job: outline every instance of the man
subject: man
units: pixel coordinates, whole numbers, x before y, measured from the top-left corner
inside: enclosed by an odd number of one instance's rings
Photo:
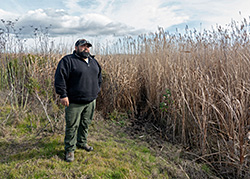
[[[92,47],[92,44],[84,39],[79,39],[75,44],[75,49],[72,54],[64,56],[60,61],[57,67],[55,74],[55,85],[56,93],[60,95],[60,100],[61,104],[65,106],[65,111],[66,127],[64,143],[65,143],[65,147],[66,161],[71,163],[74,159],[74,152],[76,147],[87,150],[88,152],[93,150],[93,148],[87,144],[88,128],[93,118],[96,102],[97,95],[100,91],[100,87],[102,82],[101,68],[94,56],[90,55],[90,47]]]

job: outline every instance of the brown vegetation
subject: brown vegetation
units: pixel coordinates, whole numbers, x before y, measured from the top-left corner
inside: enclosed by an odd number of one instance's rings
[[[161,30],[157,33],[153,34],[149,37],[143,36],[134,41],[127,39],[129,44],[128,48],[129,54],[100,56],[99,58],[104,70],[104,83],[99,108],[110,111],[114,109],[131,111],[135,116],[146,117],[152,119],[159,124],[163,133],[167,134],[171,133],[171,138],[180,142],[186,146],[198,149],[197,154],[204,160],[229,175],[241,177],[249,173],[250,158],[249,153],[249,141],[246,136],[249,131],[250,119],[250,51],[249,35],[246,28],[243,23],[240,30],[236,25],[232,27],[231,31],[224,30],[219,27],[218,31],[198,33],[171,35]]]
[[[103,75],[104,81],[98,103],[98,107],[105,115],[115,110],[128,112],[135,119],[148,119],[157,124],[162,135],[175,142],[181,143],[196,155],[197,159],[204,161],[217,172],[224,176],[233,176],[241,178],[249,176],[250,160],[250,143],[249,139],[250,113],[250,55],[249,26],[245,20],[241,24],[231,23],[227,30],[219,27],[212,31],[204,31],[200,33],[186,29],[186,33],[169,34],[161,29],[156,33],[138,36],[138,38],[126,38],[114,44],[112,53],[96,55],[103,69]],[[31,112],[41,106],[45,113],[52,130],[59,129],[57,121],[63,110],[57,107],[57,99],[53,87],[53,79],[56,66],[63,54],[48,53],[41,55],[36,55],[20,53],[1,52],[1,90],[9,95],[2,103],[12,105],[11,111]],[[9,121],[3,120],[2,125]],[[15,116],[21,113],[15,112]]]

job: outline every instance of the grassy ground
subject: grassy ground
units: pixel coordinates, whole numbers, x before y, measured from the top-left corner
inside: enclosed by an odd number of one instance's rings
[[[19,125],[19,128],[13,128],[11,127],[5,128],[7,135],[0,136],[0,172],[1,178],[116,178],[114,179],[123,178],[194,178],[198,177],[209,178],[213,178],[209,168],[181,158],[182,153],[182,149],[167,143],[159,145],[153,142],[152,136],[141,131],[137,132],[132,132],[130,123],[124,119],[122,123],[114,120],[105,120],[100,117],[101,116],[97,114],[90,128],[89,139],[89,144],[94,147],[94,151],[89,153],[78,148],[75,153],[75,161],[71,163],[64,162],[64,143],[63,145],[64,136],[63,131],[59,134],[52,134],[47,132],[41,133],[37,136],[35,132],[29,132],[29,129],[23,125]],[[17,135],[20,131],[22,135]]]

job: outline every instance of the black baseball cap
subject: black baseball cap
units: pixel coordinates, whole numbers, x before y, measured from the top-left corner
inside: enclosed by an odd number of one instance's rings
[[[77,40],[77,42],[75,44],[75,46],[79,46],[87,44],[89,46],[87,47],[92,47],[92,44],[88,41],[85,39],[81,39]]]

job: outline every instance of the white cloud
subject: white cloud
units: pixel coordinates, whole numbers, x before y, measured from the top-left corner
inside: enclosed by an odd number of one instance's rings
[[[214,27],[217,23],[218,24],[223,26],[230,23],[232,19],[241,21],[243,17],[244,18],[248,18],[250,14],[250,10],[249,9],[250,5],[250,1],[242,0],[188,0],[176,0],[178,1],[174,1],[178,4],[180,10],[184,13],[190,16],[190,20],[202,23],[205,28],[211,27],[213,25]],[[239,11],[241,11],[243,15],[239,15]]]
[[[99,0],[91,1],[87,0],[83,1],[77,0],[68,0],[64,2],[67,7],[71,13],[80,13],[84,14],[93,12],[98,12],[105,16],[114,22],[122,23],[135,28],[136,29],[144,29],[145,32],[150,31],[155,31],[158,26],[167,27],[187,21],[189,18],[189,16],[182,13],[176,14],[175,10],[179,8],[175,6],[167,7],[169,6],[161,7],[164,1],[160,0],[128,0],[124,1],[106,0]],[[92,4],[89,2],[93,2]]]
[[[71,35],[84,34],[89,36],[110,35],[131,35],[137,33],[137,32],[134,28],[118,22],[113,21],[106,16],[99,14],[94,13],[84,14],[77,16],[70,15],[65,11],[61,9],[45,9],[47,10],[39,9],[29,11],[25,14],[18,17],[20,18],[16,24],[16,28],[23,27],[23,31],[22,32],[28,35],[32,34],[35,28],[39,28],[37,29],[48,27],[50,28],[49,32],[52,36],[65,35]],[[12,14],[5,13],[7,18]],[[3,12],[5,11],[0,11],[0,13]]]
[[[123,22],[127,24],[131,24],[133,27],[146,29],[150,31],[155,31],[159,25],[160,26],[166,28],[173,25],[185,22],[189,19],[189,16],[181,13],[178,14],[174,11],[179,8],[175,6],[162,6],[162,0],[157,0],[153,1],[149,0],[139,0],[135,1],[128,1],[128,4],[124,4],[125,7],[122,7],[118,10],[120,11],[119,15],[120,16],[115,19],[118,20],[120,19]],[[127,9],[126,7],[130,7]]]
[[[184,24],[190,25],[191,24],[195,25],[202,23],[204,28],[210,27],[212,25],[229,23],[232,18],[237,20],[243,17],[248,17],[250,13],[250,1],[240,0],[174,0],[118,0],[64,0],[65,9],[37,9],[18,15],[0,9],[0,14],[1,18],[14,20],[15,18],[19,18],[17,25],[21,27],[24,26],[23,31],[25,34],[29,35],[33,33],[34,27],[50,27],[49,33],[54,36],[83,34],[88,36],[111,35],[132,35],[156,31],[158,26],[162,27],[166,29],[172,26],[177,26],[181,24],[185,28]],[[240,10],[242,12],[242,16],[238,15]]]
[[[19,16],[17,14],[6,11],[5,11],[2,9],[0,9],[0,15],[1,19],[5,19],[3,20],[7,19],[5,20],[9,19],[7,20],[13,20],[17,18]]]

